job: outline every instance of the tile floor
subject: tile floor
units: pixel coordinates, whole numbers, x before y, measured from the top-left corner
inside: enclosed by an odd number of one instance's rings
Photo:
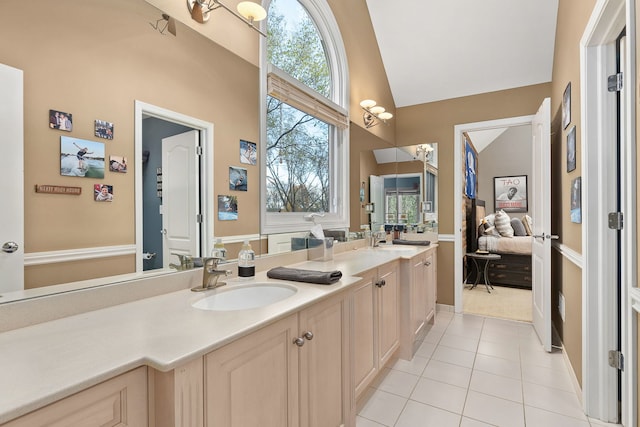
[[[517,426],[536,427],[591,427],[614,426],[585,417],[575,392],[561,352],[546,353],[541,348],[531,324],[473,315],[459,315],[448,312],[438,312],[436,322],[411,361],[398,360],[391,363],[367,391],[366,400],[358,405],[357,427],[419,427],[423,426],[446,427]]]

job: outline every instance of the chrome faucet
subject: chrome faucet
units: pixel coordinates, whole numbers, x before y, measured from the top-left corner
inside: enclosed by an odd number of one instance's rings
[[[380,241],[385,239],[386,233],[387,232],[381,231],[375,231],[377,232],[372,232],[371,237],[371,247],[378,247]]]
[[[232,270],[217,270],[218,264],[222,258],[217,257],[203,258],[203,273],[202,286],[198,286],[191,289],[192,291],[197,292],[213,289],[222,286],[226,285],[226,282],[217,281],[221,275],[228,276],[232,274]]]

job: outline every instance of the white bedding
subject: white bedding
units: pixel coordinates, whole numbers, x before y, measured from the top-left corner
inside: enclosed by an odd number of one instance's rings
[[[531,255],[531,250],[532,236],[517,236],[509,238],[507,237],[490,236],[481,236],[478,240],[479,249],[488,251],[494,253],[512,254]]]

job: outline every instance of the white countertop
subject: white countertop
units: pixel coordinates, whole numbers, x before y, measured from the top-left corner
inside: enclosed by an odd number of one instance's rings
[[[230,279],[228,285],[211,291],[195,293],[187,289],[14,330],[0,334],[0,423],[8,421],[137,367],[144,365],[166,372],[270,323],[297,311],[325,297],[345,289],[359,280],[358,274],[399,258],[410,258],[437,245],[425,247],[409,246],[402,249],[376,249],[366,248],[340,253],[328,262],[309,261],[295,264],[290,267],[324,271],[339,270],[343,273],[342,280],[332,285],[322,285],[280,281],[267,279],[266,272],[259,272],[252,281],[293,284],[298,290],[293,296],[265,307],[234,311],[206,311],[191,307],[195,301],[238,285],[250,283],[246,280]]]

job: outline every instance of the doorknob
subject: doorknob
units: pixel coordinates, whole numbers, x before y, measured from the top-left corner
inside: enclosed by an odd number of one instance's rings
[[[163,229],[159,232],[163,235],[166,235],[167,234],[167,230],[166,229]]]
[[[7,253],[11,253],[15,252],[19,249],[19,245],[15,242],[11,241],[7,242],[5,242],[2,247],[2,251]]]
[[[559,236],[557,235],[552,235],[546,234],[546,235],[543,233],[544,234],[536,235],[531,236],[535,238],[540,238],[544,241],[546,239],[555,240],[559,239]]]

